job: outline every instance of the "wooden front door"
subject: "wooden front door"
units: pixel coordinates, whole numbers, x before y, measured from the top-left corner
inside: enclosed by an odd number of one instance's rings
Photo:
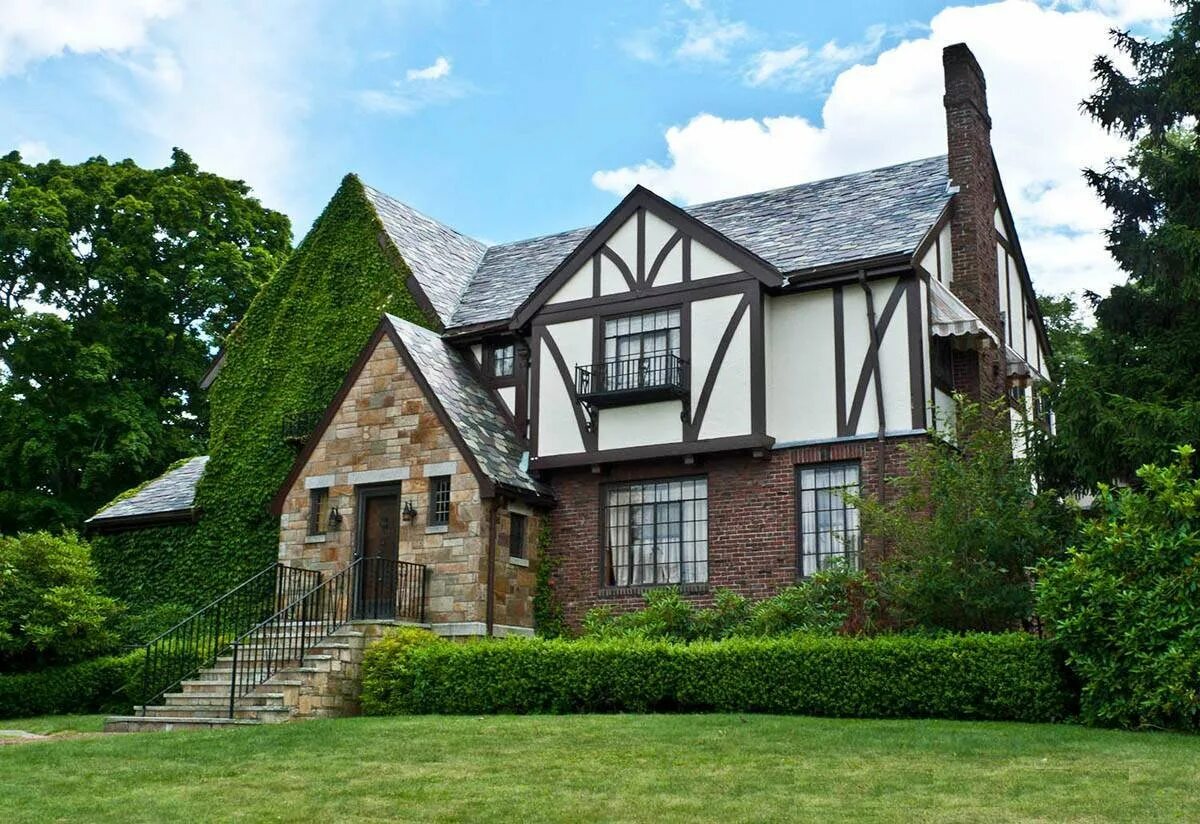
[[[400,508],[400,487],[389,487],[361,491],[359,497],[360,521],[358,535],[358,602],[357,617],[368,619],[389,619],[395,616]]]

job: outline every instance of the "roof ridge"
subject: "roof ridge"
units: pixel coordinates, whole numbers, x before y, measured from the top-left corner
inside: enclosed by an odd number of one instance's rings
[[[363,187],[376,195],[392,203],[411,211],[451,233],[477,245],[485,252],[495,244],[488,244],[455,228],[447,223],[426,213],[399,199],[367,183],[359,177],[359,182]]]

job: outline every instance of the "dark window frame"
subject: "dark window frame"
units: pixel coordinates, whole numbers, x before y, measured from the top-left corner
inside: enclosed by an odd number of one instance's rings
[[[633,312],[625,312],[601,318],[599,349],[603,365],[603,391],[617,391],[637,387],[662,385],[677,371],[682,349],[682,306],[677,303]],[[637,341],[636,347],[626,345],[622,354],[622,342]],[[627,323],[626,332],[615,331],[623,321]],[[666,316],[666,325],[656,325],[659,316]],[[637,331],[627,330],[634,321],[639,321]],[[661,345],[657,338],[664,338],[665,346]],[[638,362],[637,368],[631,367],[634,361]],[[646,322],[649,318],[651,323],[648,329]],[[637,354],[629,354],[635,348]]]
[[[528,519],[525,514],[509,511],[509,558],[527,559],[527,537]]]
[[[427,525],[431,527],[448,526],[451,506],[451,476],[447,475],[431,476],[428,480],[428,494]]]
[[[324,524],[321,523],[322,510],[328,503],[330,499],[330,487],[316,487],[309,490],[309,509],[307,523],[307,535],[311,537],[325,535],[328,528],[328,515],[326,515]]]
[[[602,484],[600,488],[600,584],[605,589],[650,588],[668,586],[707,586],[709,579],[709,488],[707,475],[699,474]],[[619,571],[614,558],[613,536],[617,530],[623,531],[624,539],[615,549],[624,553],[627,563],[621,563]],[[626,491],[631,495],[638,488],[643,499],[635,503],[614,501],[614,495]],[[689,491],[685,485],[690,485],[690,494],[674,499],[670,497],[672,485],[678,485],[681,492]],[[634,558],[648,549],[652,560]],[[648,527],[650,534],[649,543],[644,538]],[[645,499],[647,492],[653,493],[650,500]],[[687,518],[689,503],[692,517]]]
[[[843,558],[854,569],[862,569],[862,534],[859,510],[839,495],[840,501],[833,500],[837,490],[854,490],[855,494],[861,493],[862,485],[861,463],[857,460],[849,460],[796,465],[795,469],[797,574],[801,578],[808,578],[815,572],[828,567],[821,559]],[[806,486],[803,473],[814,472],[813,487]],[[843,483],[835,485],[832,481],[834,472],[842,472]],[[813,506],[811,513],[806,510],[807,493],[812,493]],[[821,536],[828,534],[828,551],[821,550]],[[846,482],[846,473],[853,469],[854,482]],[[846,537],[853,537],[853,547],[846,548]],[[834,542],[840,531],[841,547],[835,547]],[[807,514],[811,514],[812,530],[808,529]],[[835,528],[835,515],[840,522],[840,528]],[[826,516],[826,526],[822,527],[822,515]],[[807,535],[812,537],[811,545],[806,541]],[[820,485],[824,474],[825,485]],[[816,551],[808,551],[810,546]]]
[[[517,362],[518,358],[517,344],[514,340],[503,343],[490,343],[485,345],[485,359],[484,368],[486,376],[489,380],[500,382],[516,380],[518,366]],[[504,372],[498,371],[502,364],[508,370]],[[503,353],[502,357],[497,357],[499,353]]]

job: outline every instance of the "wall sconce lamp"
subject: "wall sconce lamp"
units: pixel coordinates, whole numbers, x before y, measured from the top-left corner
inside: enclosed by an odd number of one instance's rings
[[[416,518],[418,513],[411,499],[405,501],[402,512],[403,519],[407,522],[413,522]]]
[[[340,530],[343,519],[343,517],[335,506],[330,511],[328,517],[327,531],[334,532]]]

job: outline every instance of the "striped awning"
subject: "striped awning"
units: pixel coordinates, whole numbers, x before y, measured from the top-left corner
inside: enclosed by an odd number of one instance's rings
[[[1000,342],[996,336],[965,304],[944,285],[931,277],[929,281],[931,315],[930,319],[932,335],[940,337],[969,338],[982,343],[990,340],[991,345],[999,346]]]

